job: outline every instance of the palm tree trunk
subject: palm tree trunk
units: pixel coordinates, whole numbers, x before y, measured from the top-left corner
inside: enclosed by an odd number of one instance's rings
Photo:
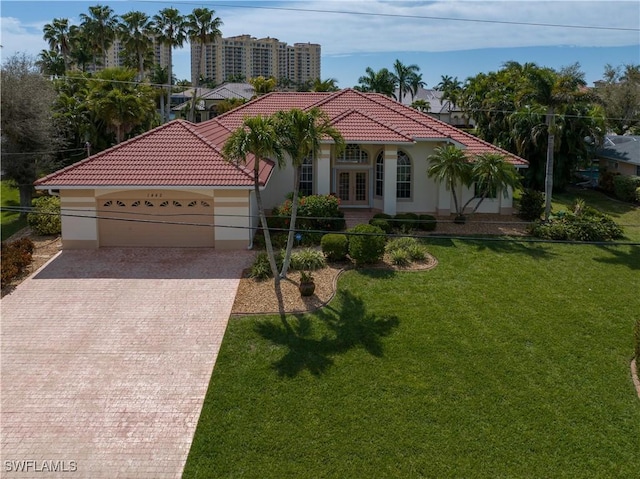
[[[31,207],[32,203],[33,191],[33,184],[20,184],[19,187],[20,206],[22,210],[20,213],[20,218],[26,218],[27,214],[26,209]]]
[[[290,223],[285,255],[280,275],[281,279],[286,277],[289,267],[294,238],[297,215],[299,191],[300,167],[296,166],[294,170],[294,188],[291,213]]]
[[[194,89],[190,111],[189,120],[195,123],[195,103],[198,93],[199,79],[202,62],[204,55],[204,42],[200,42],[201,48],[200,54],[199,56],[196,75]]]
[[[456,215],[461,215],[462,213],[463,212],[459,211],[459,207],[457,197],[455,190],[455,182],[451,180],[450,186],[452,193],[454,201],[454,204]]]
[[[169,122],[171,114],[171,104],[172,82],[172,45],[169,45],[169,62],[167,70],[168,74],[168,81],[166,107],[166,116],[163,120],[163,122]]]
[[[551,212],[551,205],[553,185],[554,152],[555,117],[554,110],[551,106],[547,112],[548,138],[546,163],[545,180],[545,211],[544,215],[545,221],[549,220]]]
[[[274,284],[278,287],[280,280],[272,244],[269,230],[261,196],[259,185],[259,159],[255,158],[256,166],[254,170],[254,188],[258,210],[265,240],[265,244],[270,265],[274,279]]]

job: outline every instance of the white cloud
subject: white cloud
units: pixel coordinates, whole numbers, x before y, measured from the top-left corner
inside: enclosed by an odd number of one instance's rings
[[[24,23],[20,20],[12,17],[0,17],[0,43],[2,46],[2,56],[6,57],[18,52],[36,55],[47,46],[42,37],[42,28],[46,22],[38,23]]]

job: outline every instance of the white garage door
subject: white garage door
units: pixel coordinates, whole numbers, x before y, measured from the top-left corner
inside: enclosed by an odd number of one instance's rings
[[[214,247],[214,208],[212,199],[129,198],[119,197],[98,199],[98,214],[99,242],[100,246],[141,247]]]

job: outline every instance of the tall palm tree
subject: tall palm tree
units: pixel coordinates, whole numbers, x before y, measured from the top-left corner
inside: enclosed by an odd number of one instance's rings
[[[275,161],[279,168],[284,165],[284,159],[277,136],[273,120],[269,117],[256,116],[246,118],[241,126],[230,135],[223,146],[222,152],[227,161],[247,164],[250,155],[253,156],[254,190],[271,269],[273,274],[276,286],[279,284],[279,277],[268,226],[260,191],[260,184],[259,177],[261,162],[269,158]]]
[[[260,96],[271,92],[275,90],[277,85],[277,80],[273,77],[266,78],[262,76],[258,76],[250,79],[249,82],[253,87],[255,92],[255,96]]]
[[[402,102],[404,97],[407,93],[411,93],[411,99],[413,100],[419,86],[422,82],[418,72],[420,71],[420,67],[414,64],[409,65],[405,65],[397,58],[393,66],[393,78],[395,85],[398,89],[398,101]]]
[[[204,62],[205,52],[205,46],[210,43],[213,43],[217,38],[221,37],[221,32],[220,28],[223,24],[222,20],[218,17],[214,17],[216,11],[206,8],[195,8],[186,18],[186,32],[192,45],[197,44],[200,48],[200,54],[198,58],[196,72],[194,97],[197,97],[200,76],[204,74],[202,67]],[[195,118],[195,103],[193,101],[190,112],[190,118],[192,122]]]
[[[93,41],[92,36],[88,31],[80,27],[80,28],[74,26],[71,31],[70,38],[71,49],[70,56],[73,64],[77,66],[82,72],[86,72],[87,66],[93,62],[95,72],[95,57],[92,48]]]
[[[477,191],[480,192],[480,197],[471,214],[475,213],[484,200],[491,195],[496,195],[502,192],[503,197],[508,198],[508,188],[515,189],[520,185],[520,178],[514,166],[505,159],[504,155],[497,153],[484,153],[476,156],[471,170],[472,181],[476,183]],[[462,208],[463,213],[467,206],[476,199],[472,197]]]
[[[69,67],[69,63],[68,59],[70,52],[70,27],[68,19],[64,18],[54,18],[51,24],[45,24],[43,28],[43,39],[49,43],[50,50],[60,53],[63,58],[65,68],[65,72]]]
[[[101,65],[106,66],[107,62],[106,58],[108,50],[114,42],[118,25],[117,17],[115,15],[113,9],[108,6],[99,5],[89,6],[89,14],[80,14],[81,23],[81,27],[90,43],[90,48],[93,55],[93,69],[96,70],[97,64],[97,58],[100,57]]]
[[[435,89],[442,92],[442,99],[448,100],[448,110],[450,114],[453,105],[454,108],[458,103],[462,94],[462,82],[456,77],[452,78],[452,77],[444,74],[441,78],[441,82],[437,85]]]
[[[430,103],[426,100],[420,99],[416,100],[415,100],[411,103],[410,107],[424,113],[428,113],[430,111],[431,107]]]
[[[131,11],[121,16],[121,21],[118,28],[120,38],[123,42],[124,46],[125,54],[130,60],[131,65],[135,64],[138,72],[137,78],[138,82],[143,80],[146,67],[149,66],[149,56],[153,54],[152,50],[153,42],[151,36],[154,32],[154,25],[146,13],[139,11]]]
[[[280,276],[282,278],[286,277],[289,266],[295,231],[297,213],[301,166],[307,158],[315,159],[320,149],[321,142],[331,139],[336,145],[337,155],[341,152],[345,145],[344,139],[338,130],[331,125],[330,120],[326,113],[318,108],[313,108],[307,111],[296,109],[278,112],[274,115],[276,132],[281,148],[289,157],[294,169],[294,182],[290,225],[285,255]]]
[[[169,121],[170,116],[171,82],[173,77],[172,66],[172,51],[174,47],[182,47],[186,39],[185,22],[185,18],[176,8],[165,8],[153,17],[157,41],[169,47],[168,77],[169,85],[167,88],[167,98],[166,105],[168,105],[166,117],[163,117],[163,121]]]
[[[468,187],[472,181],[472,167],[465,152],[459,148],[453,145],[446,145],[441,147],[436,147],[433,154],[428,157],[430,164],[427,171],[428,177],[433,178],[439,182],[444,182],[447,189],[451,191],[453,196],[455,209],[457,216],[462,216],[463,210],[459,208],[460,204],[456,192],[456,186],[460,184]]]
[[[160,92],[157,96],[159,100],[159,108],[161,116],[161,120],[163,123],[168,115],[165,115],[166,111],[170,111],[170,103],[165,103],[164,86],[169,83],[168,68],[155,64],[149,76],[149,79],[153,85],[155,90]]]
[[[582,73],[578,71],[576,66],[564,69],[559,73],[549,68],[539,68],[527,70],[527,78],[529,82],[529,87],[522,96],[522,100],[533,101],[546,108],[545,123],[547,127],[547,144],[545,178],[545,220],[548,220],[551,212],[551,203],[553,187],[555,137],[557,133],[556,124],[556,114],[569,105],[591,98],[587,93],[580,89],[586,85]]]

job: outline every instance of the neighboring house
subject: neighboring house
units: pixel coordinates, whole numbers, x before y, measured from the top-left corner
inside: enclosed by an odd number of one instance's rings
[[[199,100],[196,105],[200,117],[199,121],[205,121],[216,116],[216,106],[223,101],[233,99],[240,99],[248,101],[255,95],[255,89],[250,83],[225,83],[213,89],[203,88],[199,89],[198,94]],[[172,95],[172,99],[181,100],[176,106],[172,107],[172,111],[177,115],[189,106],[189,102],[195,89],[191,88],[181,94]]]
[[[419,87],[415,95],[413,97],[410,92],[404,94],[401,102],[405,105],[410,106],[415,100],[423,100],[429,103],[429,110],[426,114],[452,125],[461,128],[473,128],[474,122],[461,108],[450,101],[442,98],[444,92],[436,90]],[[396,97],[400,94],[397,88],[395,92]]]
[[[246,117],[272,114],[279,110],[321,108],[330,117],[332,125],[340,131],[348,145],[342,154],[337,156],[332,142],[323,143],[317,158],[302,167],[300,188],[306,194],[334,194],[340,197],[342,208],[366,208],[392,214],[403,212],[450,214],[453,208],[452,195],[444,186],[427,177],[428,158],[438,146],[453,144],[474,154],[489,152],[501,153],[518,168],[527,168],[525,160],[382,95],[348,89],[330,93],[270,93],[206,122],[195,124],[182,120],[173,121],[38,180],[35,187],[60,192],[62,212],[63,248],[93,248],[101,246],[214,246],[218,248],[247,248],[258,225],[251,164],[244,166],[227,163],[220,153],[224,142]],[[281,203],[293,188],[293,168],[278,169],[269,163],[263,165],[260,176],[265,207],[270,208]],[[512,191],[505,198],[500,194],[483,202],[478,212],[510,214],[512,210]],[[474,186],[463,191],[462,202],[473,197]]]
[[[599,161],[599,168],[601,172],[607,171],[624,175],[633,176],[640,176],[640,136],[632,136],[606,135],[603,146],[596,150],[596,157]]]

